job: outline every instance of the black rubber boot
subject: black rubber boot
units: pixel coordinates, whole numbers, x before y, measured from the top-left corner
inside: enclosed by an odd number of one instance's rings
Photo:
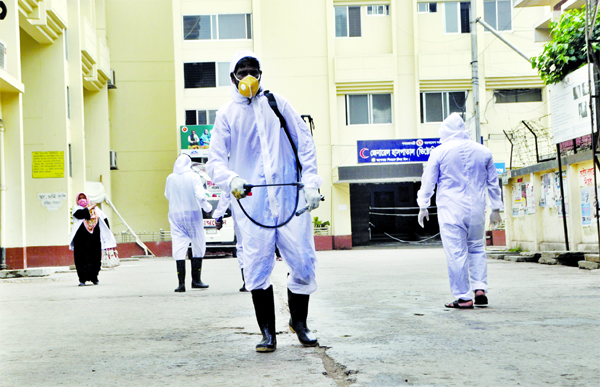
[[[241,292],[248,292],[248,291],[245,286],[245,279],[243,269],[241,269],[241,273],[243,282],[243,286],[238,290]]]
[[[202,258],[191,258],[192,274],[192,288],[207,288],[210,286],[209,285],[202,282],[201,280],[202,262]]]
[[[185,292],[185,274],[186,276],[185,260],[176,260],[178,278],[179,282],[179,286],[173,291],[178,292]]]
[[[252,290],[252,297],[254,305],[257,321],[263,337],[262,341],[256,345],[256,352],[272,352],[276,350],[276,337],[275,314],[273,290],[272,285],[268,289],[264,290],[260,289]]]
[[[307,319],[309,299],[309,295],[295,294],[288,289],[288,303],[291,317],[289,323],[290,330],[294,333],[296,333],[299,340],[305,347],[313,347],[319,345],[316,337],[307,326]]]

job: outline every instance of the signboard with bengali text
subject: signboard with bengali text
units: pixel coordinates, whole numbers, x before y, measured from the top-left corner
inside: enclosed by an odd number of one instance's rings
[[[441,144],[439,138],[424,138],[422,139],[405,139],[379,140],[357,141],[358,163],[377,163],[418,162],[426,162],[432,150]]]
[[[32,178],[64,178],[64,151],[50,151],[48,152],[32,152]]]
[[[587,65],[567,75],[564,80],[556,84],[550,86],[550,90],[552,118],[552,127],[555,144],[591,134],[591,114],[589,110],[589,103],[590,93],[588,79],[588,67]]]

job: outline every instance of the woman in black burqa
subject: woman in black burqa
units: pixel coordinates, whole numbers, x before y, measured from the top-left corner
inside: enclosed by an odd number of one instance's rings
[[[104,249],[116,247],[116,241],[112,233],[109,228],[109,224],[106,216],[94,202],[92,204],[85,193],[79,193],[77,197],[77,203],[73,208],[73,228],[71,236],[70,248],[74,253],[74,259],[77,272],[79,279],[79,286],[85,286],[86,281],[91,281],[94,285],[98,285],[98,274],[101,268],[102,250]]]

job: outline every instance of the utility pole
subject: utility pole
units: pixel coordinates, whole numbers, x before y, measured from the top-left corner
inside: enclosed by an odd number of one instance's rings
[[[477,40],[477,23],[476,0],[470,0],[470,24],[472,61],[471,63],[472,67],[472,89],[474,109],[475,131],[474,135],[476,143],[480,143],[481,139],[480,120],[479,91],[478,59]]]

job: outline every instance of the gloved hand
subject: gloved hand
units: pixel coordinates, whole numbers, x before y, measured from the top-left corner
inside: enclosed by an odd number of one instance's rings
[[[243,198],[247,196],[247,194],[244,188],[244,185],[248,184],[248,182],[238,176],[232,179],[230,184],[231,194],[238,200]]]
[[[319,206],[321,199],[321,195],[318,191],[317,189],[307,188],[304,189],[305,194],[305,198],[307,202],[308,207],[308,211],[311,211],[319,207]]]
[[[427,209],[420,209],[420,211],[418,215],[418,222],[421,227],[424,228],[424,219],[426,218],[428,222],[429,220],[429,214]]]
[[[218,230],[222,229],[223,225],[223,217],[218,217],[220,218],[217,218],[215,222],[216,228]]]
[[[499,211],[501,211],[499,209],[495,209],[494,211],[493,209],[490,215],[490,226],[493,230],[494,229],[499,226],[502,221],[502,219]]]
[[[211,212],[213,208],[211,204],[207,201],[209,200],[206,200],[201,203],[201,207],[206,213],[210,213]]]

